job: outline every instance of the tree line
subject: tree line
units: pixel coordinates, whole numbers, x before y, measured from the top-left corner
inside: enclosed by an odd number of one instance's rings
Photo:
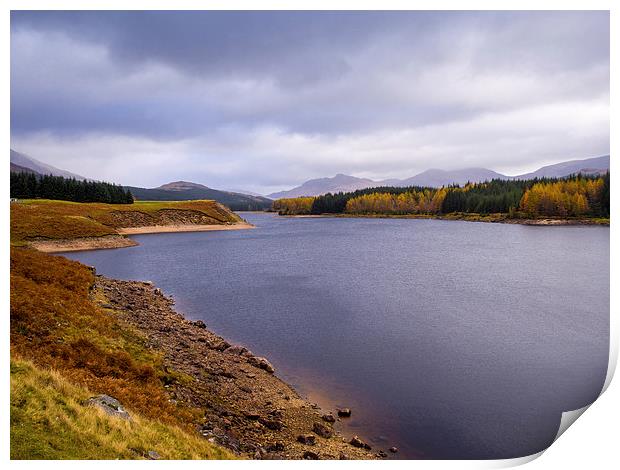
[[[273,208],[282,214],[313,214],[336,213],[365,214],[436,214],[465,213],[488,214],[502,213],[514,217],[578,217],[582,216],[599,217],[609,217],[609,190],[610,178],[608,172],[602,176],[573,175],[566,178],[540,178],[529,180],[494,180],[481,183],[468,183],[462,187],[455,185],[440,188],[420,187],[387,187],[369,188],[347,193],[328,194],[311,198],[309,197],[281,199],[274,202]]]
[[[99,202],[115,204],[132,204],[134,200],[132,193],[121,186],[105,182],[83,181],[72,178],[66,178],[61,176],[43,175],[26,172],[11,172],[10,179],[10,198],[39,198],[72,201],[77,202]]]

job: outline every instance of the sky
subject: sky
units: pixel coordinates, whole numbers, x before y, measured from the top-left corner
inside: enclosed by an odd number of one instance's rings
[[[430,168],[453,169],[484,167],[508,174],[520,174],[554,162],[609,154],[609,12],[431,12],[113,12],[12,11],[11,18],[11,148],[45,162],[90,178],[150,188],[175,180],[194,181],[214,188],[255,191],[263,194],[293,187],[309,179],[342,173],[376,179],[409,177]]]

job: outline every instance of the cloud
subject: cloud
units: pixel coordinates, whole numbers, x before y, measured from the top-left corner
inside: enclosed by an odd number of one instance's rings
[[[11,143],[17,150],[87,176],[138,185],[158,185],[170,179],[189,179],[217,187],[240,187],[265,192],[296,184],[309,178],[342,172],[370,177],[406,177],[430,167],[451,168],[479,166],[515,173],[558,160],[609,153],[609,17],[607,12],[295,12],[12,12],[11,32]]]

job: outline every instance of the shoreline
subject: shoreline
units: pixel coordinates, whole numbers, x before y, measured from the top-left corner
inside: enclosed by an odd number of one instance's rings
[[[255,355],[244,347],[232,344],[208,329],[204,322],[188,320],[173,308],[174,301],[149,282],[115,280],[97,274],[94,287],[96,302],[105,309],[145,335],[151,348],[162,354],[165,366],[187,378],[170,384],[166,387],[172,400],[204,410],[204,421],[198,430],[204,437],[237,453],[255,459],[374,459],[387,457],[387,449],[374,449],[359,447],[350,443],[352,436],[344,437],[338,425],[340,421],[335,410],[323,410],[302,397],[291,385],[276,376],[274,368],[267,359]],[[326,415],[334,416],[334,423],[322,418]]]
[[[246,222],[237,223],[225,225],[213,224],[209,225],[187,224],[181,224],[161,226],[152,226],[130,227],[116,229],[117,234],[99,236],[97,237],[83,237],[68,239],[43,239],[33,240],[28,243],[30,246],[40,251],[48,253],[56,253],[132,247],[140,244],[126,235],[130,235],[158,233],[195,232],[237,230],[253,229],[255,226]]]
[[[184,224],[162,225],[119,228],[115,230],[122,235],[161,233],[192,232],[215,231],[238,230],[252,229],[256,226],[246,222],[241,222],[239,223],[222,225],[218,224],[205,225],[193,224]]]
[[[488,223],[500,223],[520,225],[539,226],[610,226],[610,218],[604,218],[562,219],[548,218],[531,219],[523,218],[510,218],[505,214],[490,214],[486,215],[474,214],[450,214],[442,215],[420,214],[364,214],[326,213],[324,214],[300,214],[296,215],[278,214],[278,216],[288,218],[361,218],[384,219],[429,219],[453,221],[479,222]]]

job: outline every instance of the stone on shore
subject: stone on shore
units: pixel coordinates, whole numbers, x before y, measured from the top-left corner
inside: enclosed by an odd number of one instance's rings
[[[349,442],[352,446],[369,450],[371,449],[371,446],[366,443],[359,438],[358,436],[354,436]]]
[[[271,363],[265,358],[256,356],[252,356],[248,359],[248,363],[253,366],[264,370],[270,373],[274,373],[275,369]]]
[[[352,413],[351,409],[349,408],[343,408],[337,410],[337,413],[339,417],[350,417]]]
[[[322,437],[327,439],[328,438],[332,437],[333,433],[333,430],[327,426],[321,423],[316,422],[313,426],[313,432]]]

